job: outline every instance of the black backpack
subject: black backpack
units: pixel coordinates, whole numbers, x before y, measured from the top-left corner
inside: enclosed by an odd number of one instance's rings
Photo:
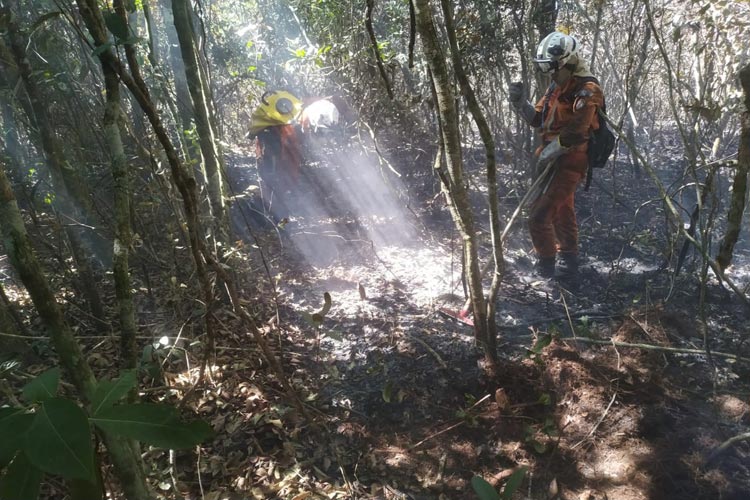
[[[616,137],[610,129],[606,121],[603,119],[602,114],[606,114],[606,104],[605,101],[597,117],[599,122],[599,128],[595,130],[590,134],[588,146],[588,165],[587,178],[584,190],[588,190],[592,181],[593,171],[594,168],[602,168],[606,166],[608,160],[614,149],[616,141]],[[592,77],[587,77],[583,79],[584,83],[591,81],[599,85],[598,79]]]

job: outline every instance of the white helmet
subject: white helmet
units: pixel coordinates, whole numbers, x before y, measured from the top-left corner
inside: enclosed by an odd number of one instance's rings
[[[573,36],[558,32],[552,32],[541,41],[537,48],[536,56],[533,60],[539,70],[543,73],[549,73],[559,70],[573,58],[578,53],[579,43]]]

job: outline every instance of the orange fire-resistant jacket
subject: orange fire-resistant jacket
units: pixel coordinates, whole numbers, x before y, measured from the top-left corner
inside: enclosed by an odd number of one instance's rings
[[[557,161],[555,171],[547,189],[532,205],[529,218],[529,229],[534,248],[540,258],[553,258],[558,251],[570,254],[578,254],[578,227],[576,219],[574,198],[577,185],[585,175],[588,165],[587,151],[589,135],[592,129],[598,128],[597,109],[603,106],[604,97],[600,86],[584,77],[573,76],[561,88],[553,84],[542,99],[536,105],[536,114],[531,125],[540,128],[543,142],[536,154],[539,154],[546,144],[559,138],[560,144],[568,149]]]
[[[574,75],[570,80],[560,87],[553,83],[545,95],[537,103],[535,107],[537,113],[531,125],[535,127],[541,127],[541,132],[544,145],[559,137],[561,146],[571,148],[569,152],[578,151],[586,152],[590,130],[598,128],[597,110],[603,106],[604,99],[602,89],[594,82]]]

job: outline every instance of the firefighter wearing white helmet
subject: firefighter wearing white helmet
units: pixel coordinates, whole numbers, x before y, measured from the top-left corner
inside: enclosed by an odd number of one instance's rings
[[[529,220],[530,235],[537,255],[537,272],[544,277],[555,276],[556,261],[559,256],[561,266],[559,270],[561,278],[576,278],[578,267],[578,229],[574,206],[574,197],[577,185],[585,176],[588,166],[588,139],[593,130],[599,127],[598,110],[603,107],[604,97],[598,81],[589,71],[579,54],[580,43],[574,37],[560,32],[552,32],[539,43],[533,62],[538,71],[551,76],[552,82],[541,99],[534,106],[524,98],[525,91],[521,83],[511,83],[509,90],[509,99],[513,107],[529,125],[538,129],[542,139],[542,144],[537,151],[540,167],[546,167],[552,161],[551,178],[543,183],[547,187],[532,205]]]
[[[557,32],[552,32],[543,39],[537,47],[536,56],[533,61],[540,72],[547,74],[558,70],[577,57],[579,45],[578,41],[572,36]]]

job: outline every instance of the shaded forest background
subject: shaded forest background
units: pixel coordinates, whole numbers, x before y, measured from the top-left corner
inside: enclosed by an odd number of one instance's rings
[[[341,109],[345,129],[339,143],[327,144],[312,163],[323,170],[335,162],[353,165],[361,182],[328,186],[355,209],[329,213],[338,238],[355,218],[366,230],[355,233],[369,246],[385,251],[397,239],[428,248],[436,237],[451,242],[450,258],[419,264],[411,253],[376,258],[404,268],[441,266],[451,284],[423,293],[458,295],[458,307],[470,296],[474,325],[458,362],[481,366],[453,388],[460,393],[473,385],[502,410],[503,396],[494,391],[529,371],[508,375],[511,355],[503,351],[511,334],[498,319],[506,301],[502,287],[531,256],[522,228],[501,242],[500,233],[533,178],[535,137],[506,103],[508,84],[522,80],[533,102],[548,85],[529,63],[538,40],[554,29],[568,31],[583,43],[583,55],[606,92],[608,121],[620,140],[610,164],[594,181],[599,211],[624,217],[620,235],[604,216],[592,235],[614,252],[597,256],[604,268],[638,267],[624,252],[648,254],[653,275],[667,285],[657,294],[637,278],[619,313],[632,306],[638,315],[680,297],[695,334],[695,350],[712,395],[729,388],[747,408],[749,394],[733,370],[716,366],[710,352],[718,343],[737,365],[747,364],[750,274],[746,211],[750,142],[750,4],[746,1],[392,1],[375,2],[242,0],[0,0],[0,225],[3,235],[0,263],[0,434],[1,498],[45,498],[193,498],[408,498],[395,466],[368,480],[355,479],[358,468],[341,457],[357,450],[311,453],[311,443],[353,430],[335,426],[319,396],[334,364],[321,357],[321,334],[336,341],[339,332],[327,325],[331,298],[306,282],[310,268],[329,274],[341,248],[291,238],[288,233],[313,223],[274,219],[260,200],[250,117],[264,91],[283,88],[302,98],[333,96]],[[534,463],[506,456],[496,471],[486,461],[451,486],[411,498],[474,498],[470,478],[479,474],[499,489],[513,473]],[[728,433],[739,437],[738,461],[747,457],[747,409]],[[696,499],[720,491],[735,499],[750,482],[745,476],[741,485],[688,490]],[[378,381],[375,399],[384,405],[412,393]],[[466,427],[482,428],[473,412],[479,398],[466,398],[460,419]],[[526,358],[540,357],[547,338],[535,330]],[[568,498],[561,492],[535,493],[526,475],[527,498]],[[708,464],[727,451],[718,441],[706,446]],[[635,228],[638,217],[652,209],[658,224]],[[409,314],[421,318],[436,314],[437,300]],[[523,319],[545,317],[541,298]],[[62,452],[40,440],[59,435]],[[402,300],[395,284],[383,302]],[[731,309],[729,324],[718,312]],[[201,452],[201,443],[221,451]],[[368,294],[359,282],[359,299]]]

